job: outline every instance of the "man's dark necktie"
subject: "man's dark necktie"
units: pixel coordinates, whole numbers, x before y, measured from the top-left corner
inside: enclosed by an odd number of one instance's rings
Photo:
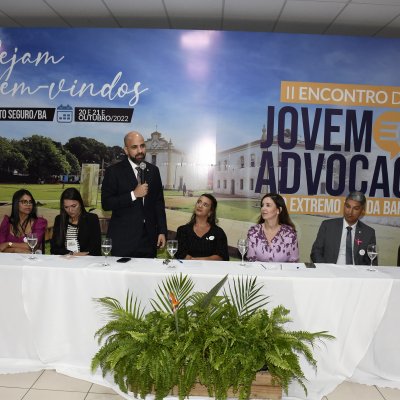
[[[348,226],[347,228],[346,226],[347,231],[346,242],[346,263],[347,265],[351,265],[353,264],[352,249],[352,234],[351,236],[352,227]]]
[[[135,167],[137,171],[137,178],[138,184],[142,184],[144,180],[143,178],[144,172],[140,167]],[[143,196],[141,204],[143,205],[144,203],[144,198]]]
[[[137,179],[139,184],[142,184],[143,182],[143,170],[139,168],[141,167],[136,167],[137,173]]]

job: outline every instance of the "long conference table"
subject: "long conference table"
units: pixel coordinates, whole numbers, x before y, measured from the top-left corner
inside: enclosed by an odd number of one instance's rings
[[[39,255],[37,260],[29,260],[27,255],[0,253],[0,373],[12,373],[51,369],[70,376],[111,387],[129,400],[132,396],[121,393],[109,375],[102,379],[101,370],[92,375],[89,363],[99,347],[93,333],[108,321],[93,299],[108,296],[114,297],[124,303],[128,289],[150,310],[149,299],[153,297],[158,284],[170,274],[188,274],[194,280],[196,291],[207,291],[225,275],[229,273],[229,279],[244,275],[257,276],[257,281],[264,285],[262,292],[270,297],[267,309],[281,304],[290,310],[292,321],[285,327],[292,330],[329,331],[337,339],[319,344],[313,352],[319,366],[316,371],[302,360],[302,367],[307,379],[308,397],[296,383],[291,384],[286,399],[304,399],[319,400],[344,380],[400,389],[400,342],[399,338],[400,316],[400,267],[379,267],[377,272],[367,271],[366,267],[319,264],[313,269],[302,264],[248,263],[244,267],[238,262],[175,261],[176,269],[167,268],[160,259],[134,259],[125,264],[117,263],[116,258],[110,257],[110,267],[102,267],[103,257],[71,257]]]

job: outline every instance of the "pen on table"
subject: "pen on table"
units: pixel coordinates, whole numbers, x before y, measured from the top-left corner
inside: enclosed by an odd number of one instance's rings
[[[178,262],[182,263],[184,262],[180,259],[177,259]]]
[[[267,268],[262,264],[260,264],[261,267],[265,269]]]

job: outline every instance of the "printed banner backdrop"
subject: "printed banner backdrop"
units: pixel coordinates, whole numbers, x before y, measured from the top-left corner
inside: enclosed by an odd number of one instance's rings
[[[211,31],[116,29],[1,29],[0,35],[0,177],[2,182],[23,182],[28,179],[38,184],[79,182],[79,166],[86,162],[99,164],[101,177],[103,168],[120,157],[124,134],[131,130],[140,131],[145,138],[148,151],[147,160],[159,166],[166,191],[169,229],[175,230],[182,220],[182,209],[193,207],[196,195],[204,191],[213,191],[219,200],[219,217],[232,247],[259,215],[259,199],[268,191],[280,192],[285,198],[300,238],[301,261],[307,261],[312,243],[322,219],[342,215],[344,197],[350,190],[361,190],[368,196],[367,213],[363,221],[375,228],[380,249],[379,260],[381,265],[396,265],[400,219],[400,122],[399,39]],[[46,162],[39,160],[38,153],[46,153]],[[11,201],[1,194],[0,201]]]

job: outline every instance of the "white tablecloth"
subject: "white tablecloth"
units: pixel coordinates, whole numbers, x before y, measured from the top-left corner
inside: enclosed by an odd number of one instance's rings
[[[111,258],[111,267],[101,267],[102,257],[85,257],[68,259],[60,256],[40,256],[39,260],[31,261],[24,255],[0,254],[0,373],[30,371],[51,367],[62,373],[115,388],[110,377],[103,380],[100,373],[91,375],[90,362],[98,347],[93,334],[107,321],[92,298],[111,296],[124,302],[128,289],[146,305],[160,282],[171,273],[190,274],[196,285],[196,290],[207,291],[227,273],[231,277],[247,274],[259,276],[257,281],[264,284],[263,292],[270,296],[268,308],[281,304],[290,309],[293,322],[287,325],[288,329],[316,331],[327,330],[337,339],[321,345],[313,351],[319,365],[317,373],[304,362],[303,369],[307,378],[308,398],[296,384],[291,384],[287,399],[320,399],[344,380],[400,388],[400,345],[395,332],[399,325],[400,315],[397,308],[400,303],[400,268],[380,267],[378,272],[369,272],[365,268],[318,264],[316,269],[306,269],[303,264],[281,264],[270,264],[248,263],[246,267],[241,267],[238,262],[212,262],[192,261],[176,262],[176,269],[169,269],[159,260],[137,259],[121,265]]]

